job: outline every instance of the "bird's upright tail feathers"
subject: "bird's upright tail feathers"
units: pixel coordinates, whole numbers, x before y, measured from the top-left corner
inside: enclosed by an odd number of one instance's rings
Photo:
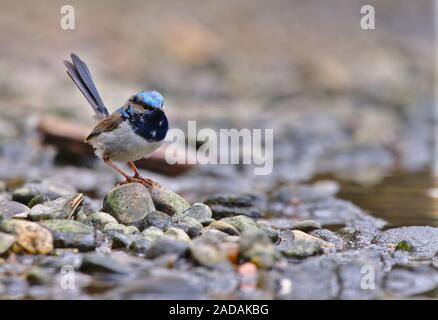
[[[67,69],[67,73],[83,94],[94,110],[97,118],[102,118],[107,117],[109,113],[102,100],[95,86],[89,70],[86,64],[75,54],[71,54],[72,62],[64,60],[63,62]]]

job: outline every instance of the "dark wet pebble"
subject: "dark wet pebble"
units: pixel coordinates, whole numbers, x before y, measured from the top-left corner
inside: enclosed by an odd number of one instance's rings
[[[18,202],[14,201],[9,201],[5,200],[0,202],[0,220],[12,219],[13,217],[17,216],[26,218],[29,212],[30,211],[28,207]]]
[[[30,200],[28,204],[28,207],[31,208],[36,205],[38,204],[42,204],[50,200],[48,196],[44,194],[38,194]]]
[[[40,224],[51,232],[54,240],[54,244],[56,248],[76,248],[81,251],[90,251],[96,249],[96,235],[94,227],[91,226],[78,221],[70,220],[52,219],[54,220],[46,220],[40,221]]]
[[[267,199],[261,195],[247,194],[242,195],[232,195],[234,196],[223,195],[209,198],[204,202],[212,209],[212,215],[214,219],[218,219],[235,216],[242,215],[252,218],[261,218],[265,215],[267,207]]]
[[[124,274],[128,273],[132,270],[130,266],[126,263],[108,254],[98,253],[94,252],[92,253],[88,253],[83,255],[82,262],[80,267],[80,271],[87,273],[97,273],[95,272],[104,273],[117,273]]]
[[[152,211],[147,214],[143,219],[136,223],[136,225],[139,229],[141,231],[150,227],[155,227],[159,229],[164,230],[171,226],[171,217],[167,214],[163,212],[159,211]]]
[[[172,217],[172,226],[176,228],[180,229],[184,231],[192,238],[199,236],[201,233],[203,228],[202,224],[193,218],[192,218],[188,216],[182,216],[176,215]]]
[[[202,203],[196,203],[191,206],[191,207],[184,211],[176,214],[181,217],[185,217],[186,216],[194,219],[201,223],[204,227],[208,225],[212,222],[215,220],[213,219],[212,218],[212,212],[210,208],[206,205]]]
[[[343,246],[344,246],[344,242],[343,240],[339,235],[332,231],[327,229],[318,229],[311,231],[309,234],[319,238],[329,243],[333,244],[336,250],[342,250]]]

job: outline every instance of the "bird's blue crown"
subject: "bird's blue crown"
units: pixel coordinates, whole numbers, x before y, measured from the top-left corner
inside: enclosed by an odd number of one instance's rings
[[[162,95],[158,92],[153,90],[154,91],[143,91],[133,96],[133,98],[134,102],[153,108],[159,109],[161,110],[163,109],[164,99]]]

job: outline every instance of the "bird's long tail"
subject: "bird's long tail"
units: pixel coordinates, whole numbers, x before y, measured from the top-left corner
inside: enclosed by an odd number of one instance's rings
[[[83,94],[87,100],[91,105],[96,113],[96,117],[101,118],[107,117],[109,113],[102,100],[95,86],[90,72],[86,64],[75,54],[71,54],[72,62],[64,60],[63,62],[67,69],[67,73]]]

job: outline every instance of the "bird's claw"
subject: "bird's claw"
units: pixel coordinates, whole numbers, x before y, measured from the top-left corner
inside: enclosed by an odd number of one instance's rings
[[[136,176],[126,179],[125,181],[116,183],[117,186],[122,185],[129,183],[139,183],[143,185],[148,188],[153,189],[160,189],[161,187],[161,185],[157,182],[154,181],[150,179],[144,178],[140,176]]]

